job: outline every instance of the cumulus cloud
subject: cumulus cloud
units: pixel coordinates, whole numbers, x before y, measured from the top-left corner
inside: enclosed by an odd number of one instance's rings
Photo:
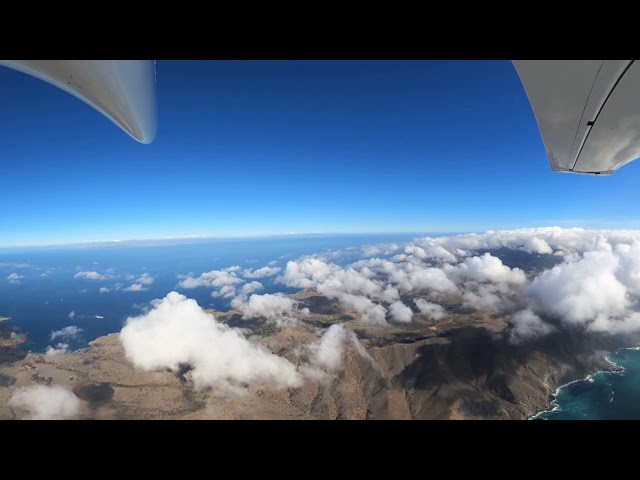
[[[241,294],[244,295],[250,295],[250,294],[263,289],[264,288],[262,284],[260,282],[256,281],[252,281],[252,282],[246,284],[242,286],[241,290]]]
[[[391,255],[400,249],[400,246],[396,244],[382,244],[378,245],[369,245],[362,247],[362,255],[365,257],[376,257],[381,255],[386,256]]]
[[[215,321],[214,317],[203,310],[196,301],[176,292],[171,292],[164,299],[153,301],[153,308],[146,314],[128,319],[121,332],[120,337],[127,356],[137,367],[147,371],[167,369],[177,371],[182,364],[189,364],[193,368],[189,373],[197,387],[236,387],[242,385],[293,387],[301,385],[302,378],[296,367],[287,360],[274,354],[262,346],[250,342],[237,330]]]
[[[512,269],[502,263],[500,259],[487,252],[480,256],[476,256],[465,258],[463,262],[450,270],[453,275],[459,275],[467,279],[480,282],[523,284],[527,281],[524,273],[521,269],[517,268]]]
[[[99,292],[100,294],[107,293],[110,291],[109,288],[105,287],[100,287]]]
[[[375,364],[373,360],[359,341],[357,337],[352,331],[348,330],[341,324],[335,324],[330,326],[320,339],[319,341],[309,346],[312,353],[312,357],[313,363],[327,370],[337,370],[343,367],[345,351],[345,347],[349,344],[353,345],[357,352],[362,356]]]
[[[314,289],[325,296],[338,299],[347,307],[359,313],[362,321],[383,323],[386,316],[397,321],[406,310],[399,306],[400,295],[427,294],[432,298],[447,296],[462,303],[465,308],[499,312],[528,311],[537,316],[546,315],[572,325],[583,325],[592,330],[617,331],[635,329],[634,305],[640,305],[640,231],[618,230],[591,231],[577,228],[544,227],[458,235],[446,237],[423,237],[397,248],[389,248],[385,245],[363,247],[358,253],[372,258],[363,258],[350,264],[338,265],[327,259],[352,257],[353,252],[333,252],[305,257],[288,262],[278,281],[294,288]],[[523,258],[511,255],[509,251],[518,251],[552,258],[532,261],[529,276],[518,266],[507,264],[509,258]],[[424,314],[435,320],[442,318],[444,311],[435,304],[417,302],[416,306],[424,309]],[[534,323],[531,316],[517,316],[518,336]]]
[[[395,301],[390,305],[389,310],[389,314],[393,320],[403,323],[410,323],[413,317],[413,312],[410,308],[400,301]]]
[[[212,271],[203,273],[198,277],[189,276],[181,281],[178,285],[180,288],[189,289],[201,287],[207,287],[220,288],[226,286],[233,286],[244,282],[241,278],[238,278],[236,272],[241,268],[236,266],[225,269]]]
[[[242,269],[238,266],[203,273],[198,276],[180,276],[179,287],[187,289],[201,287],[211,288],[213,297],[229,298],[245,318],[264,318],[281,323],[305,314],[291,297],[276,293],[259,295],[262,284],[248,279],[280,275],[275,281],[292,288],[313,289],[326,297],[338,299],[348,311],[354,312],[360,321],[381,324],[391,321],[410,322],[414,313],[399,298],[421,296],[413,301],[421,314],[434,321],[439,321],[447,315],[440,301],[472,309],[491,311],[511,315],[512,332],[510,338],[515,342],[549,333],[553,330],[547,319],[555,325],[576,325],[596,331],[620,332],[640,329],[640,316],[634,311],[640,303],[640,232],[621,230],[594,231],[547,227],[457,235],[446,237],[423,237],[403,245],[383,244],[322,253],[288,261],[282,270],[274,261],[259,269]],[[143,288],[151,277],[140,276],[129,289]],[[521,264],[524,251],[536,256]]]
[[[361,321],[374,324],[385,324],[386,322],[385,318],[388,310],[380,304],[376,304],[370,299],[366,297],[347,293],[341,293],[338,297],[345,306],[353,309],[361,315]]]
[[[298,302],[291,298],[281,293],[274,294],[253,294],[248,297],[241,296],[236,298],[231,302],[231,306],[235,309],[239,310],[245,319],[258,318],[263,318],[274,321],[279,324],[295,322],[295,314],[298,310]]]
[[[107,274],[101,274],[95,271],[82,271],[75,274],[74,278],[80,279],[95,280],[95,281],[104,280],[111,278],[111,276]]]
[[[604,242],[600,249],[584,253],[582,258],[571,259],[539,274],[533,281],[527,292],[536,300],[536,308],[570,323],[584,323],[594,320],[598,315],[611,316],[622,316],[629,305],[626,286],[616,278],[615,273],[619,266],[619,259],[612,250],[609,244]]]
[[[523,244],[523,249],[532,253],[545,254],[553,254],[553,249],[549,245],[544,239],[537,236],[532,236]]]
[[[6,277],[10,284],[11,283],[15,283],[13,284],[20,283],[20,280],[24,278],[24,276],[16,273],[12,273]]]
[[[11,407],[28,412],[27,419],[38,420],[54,420],[71,419],[77,417],[80,411],[81,402],[68,388],[58,385],[49,386],[41,385],[26,387],[22,387],[15,392],[9,401]]]
[[[325,280],[334,272],[341,268],[336,265],[330,265],[319,259],[315,258],[306,258],[296,262],[292,261],[287,262],[286,268],[283,277],[283,281],[290,286],[300,288],[314,288]]]
[[[225,285],[218,290],[211,292],[211,296],[215,298],[219,297],[226,298],[234,298],[236,295],[236,290],[235,286],[231,285]]]
[[[442,246],[435,243],[430,240],[424,239],[419,245],[413,244],[407,245],[404,250],[404,254],[414,256],[421,260],[432,259],[441,262],[455,263],[457,260],[456,256],[447,250]]]
[[[510,339],[513,343],[517,343],[543,336],[555,330],[554,327],[545,322],[528,308],[515,314],[512,318],[513,327],[510,332]]]
[[[5,262],[0,262],[0,269],[24,269],[31,268],[32,265],[27,263]]]
[[[398,263],[395,269],[389,276],[389,281],[400,289],[405,292],[419,292],[434,291],[443,293],[450,292],[457,292],[458,288],[442,269],[417,265],[408,262]]]
[[[138,283],[135,283],[121,290],[128,292],[138,292],[147,290],[143,285]]]
[[[593,331],[613,333],[626,333],[640,330],[640,312],[632,312],[618,318],[614,318],[601,314],[596,316],[592,323],[589,324],[589,329]]]
[[[50,335],[51,342],[57,338],[68,339],[74,339],[84,330],[74,325],[71,325],[55,331],[52,331]]]
[[[71,311],[68,315],[68,318],[72,320],[74,319],[76,315],[75,311]]]
[[[153,284],[155,280],[153,276],[152,276],[148,273],[143,273],[136,281],[136,283],[138,283],[142,285],[149,285]]]
[[[54,356],[68,353],[69,345],[70,344],[64,343],[58,343],[54,346],[49,346],[45,352],[45,356],[50,357]]]
[[[511,309],[515,307],[514,299],[520,293],[511,289],[507,284],[503,283],[493,284],[467,284],[462,295],[463,304],[465,307],[477,310],[488,310],[497,312],[504,309]]]
[[[413,300],[414,302],[422,314],[431,320],[438,321],[444,318],[446,315],[445,309],[441,305],[433,303],[421,298]]]
[[[243,275],[246,278],[262,278],[272,276],[277,274],[281,272],[283,268],[277,267],[273,267],[267,266],[262,268],[255,270],[248,269],[244,270]]]

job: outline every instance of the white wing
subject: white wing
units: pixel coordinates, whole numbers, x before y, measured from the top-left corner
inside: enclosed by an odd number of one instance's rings
[[[157,120],[155,86],[155,62],[151,60],[0,60],[0,65],[15,69],[43,80],[70,93],[96,109],[134,138],[142,143],[148,144],[154,140],[157,129]]]
[[[586,174],[607,175],[629,162],[640,157],[640,63],[632,60],[540,60],[530,61],[514,60],[513,63],[524,86],[535,115],[546,148],[552,170]]]

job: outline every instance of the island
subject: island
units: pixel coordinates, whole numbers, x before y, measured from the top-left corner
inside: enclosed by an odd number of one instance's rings
[[[467,312],[454,303],[447,305],[447,321],[435,322],[416,312],[411,323],[370,324],[360,321],[357,313],[335,299],[325,297],[311,289],[292,296],[307,311],[292,325],[278,326],[264,319],[244,319],[238,311],[221,312],[210,310],[211,320],[242,328],[246,337],[299,366],[307,360],[304,352],[333,325],[339,323],[352,333],[365,351],[347,345],[342,367],[323,378],[308,377],[302,386],[287,389],[241,386],[242,394],[225,389],[195,389],[188,364],[175,371],[144,371],[137,369],[127,358],[118,333],[98,338],[88,348],[67,354],[43,355],[28,353],[4,355],[0,363],[0,374],[4,387],[0,389],[0,419],[20,418],[17,410],[8,407],[9,399],[17,388],[41,384],[66,386],[79,398],[82,406],[77,418],[117,419],[525,419],[548,407],[556,389],[561,385],[599,370],[610,370],[612,366],[601,352],[638,344],[637,335],[594,335],[588,332],[557,332],[541,341],[515,345],[505,340],[504,333],[509,324],[507,314],[487,312]],[[19,344],[4,344],[1,349],[19,351]]]

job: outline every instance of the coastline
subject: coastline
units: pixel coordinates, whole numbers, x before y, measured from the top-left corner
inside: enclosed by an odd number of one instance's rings
[[[550,402],[546,409],[539,411],[527,419],[530,420],[548,420],[542,416],[557,411],[561,408],[557,401],[558,396],[562,390],[574,384],[581,382],[594,382],[597,375],[605,375],[624,374],[625,370],[623,366],[618,364],[610,358],[611,355],[615,355],[619,352],[625,350],[632,350],[636,351],[640,350],[640,346],[634,347],[620,347],[612,353],[603,356],[603,359],[609,364],[610,368],[604,369],[600,369],[591,373],[585,377],[573,380],[558,386],[553,394]]]

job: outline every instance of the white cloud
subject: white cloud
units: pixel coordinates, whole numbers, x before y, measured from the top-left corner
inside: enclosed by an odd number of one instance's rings
[[[432,290],[438,292],[457,292],[458,289],[452,280],[448,278],[447,274],[440,268],[416,266],[410,263],[398,264],[395,270],[389,276],[389,281],[400,289],[406,292],[422,292]]]
[[[242,286],[241,290],[241,294],[244,295],[248,295],[255,292],[263,289],[264,288],[262,284],[260,282],[256,281],[252,281],[252,282],[246,284]]]
[[[413,244],[407,245],[404,250],[404,253],[408,255],[412,255],[422,260],[431,259],[442,262],[454,263],[457,262],[456,256],[443,247],[430,240],[426,239],[419,243],[421,246]]]
[[[419,298],[414,300],[414,302],[422,314],[426,316],[431,320],[438,321],[442,319],[446,316],[446,312],[442,306],[428,301],[424,299]]]
[[[589,326],[590,330],[595,331],[613,333],[626,333],[640,330],[640,312],[632,312],[618,318],[612,318],[602,314],[597,315],[593,322]]]
[[[218,290],[211,292],[211,296],[215,298],[219,297],[226,298],[234,298],[236,295],[236,290],[235,286],[231,285],[225,285]]]
[[[2,262],[0,262],[0,269],[24,269],[31,268],[32,265],[27,263]]]
[[[274,294],[252,294],[247,298],[242,296],[236,298],[231,302],[231,306],[235,309],[239,310],[245,319],[256,318],[263,318],[277,322],[277,324],[288,323],[295,321],[295,313],[297,312],[298,302],[291,298],[281,293]]]
[[[278,267],[273,267],[267,266],[253,271],[249,269],[244,270],[243,275],[246,278],[262,278],[272,276],[282,271],[282,268]]]
[[[513,327],[510,332],[510,339],[513,343],[517,343],[543,336],[555,330],[554,327],[545,322],[537,315],[529,309],[517,312],[512,318]]]
[[[105,280],[111,278],[111,276],[107,274],[101,274],[95,271],[82,271],[75,274],[73,278],[81,279],[96,280],[94,281]]]
[[[362,247],[362,255],[365,257],[375,257],[381,255],[387,256],[391,255],[399,249],[399,245],[395,244],[382,244],[378,245],[370,245]]]
[[[6,277],[9,282],[9,283],[13,283],[16,284],[21,282],[19,281],[25,277],[16,273],[12,273]]]
[[[507,284],[503,283],[493,284],[468,284],[462,296],[464,306],[470,308],[478,310],[485,310],[498,311],[511,308],[515,306],[510,297],[517,295]]]
[[[68,353],[69,345],[70,344],[64,343],[58,343],[54,346],[49,346],[45,352],[45,356],[50,357],[54,356]]]
[[[178,285],[181,288],[188,289],[200,287],[208,287],[219,288],[230,285],[236,285],[244,282],[242,279],[237,277],[235,272],[241,268],[239,267],[231,267],[221,270],[215,270],[201,274],[200,276],[196,278],[189,276],[181,281]]]
[[[352,331],[348,330],[341,324],[335,324],[330,326],[317,343],[315,343],[309,346],[312,353],[312,357],[313,363],[330,371],[342,369],[344,361],[345,347],[349,344],[353,345],[359,354],[370,361],[375,364],[373,360],[359,341],[357,337]]]
[[[296,367],[287,360],[274,354],[260,345],[251,343],[237,330],[216,322],[213,316],[204,312],[197,302],[176,292],[171,292],[164,299],[154,301],[152,310],[141,316],[129,318],[122,330],[120,336],[127,356],[137,367],[147,371],[169,369],[177,371],[181,364],[190,364],[193,368],[189,373],[197,387],[233,387],[243,384],[263,386],[294,387],[301,385],[302,378]]]
[[[99,292],[100,294],[107,293],[110,291],[109,288],[105,287],[100,287]]]
[[[342,366],[344,353],[344,343],[347,339],[347,332],[341,324],[336,324],[331,326],[322,336],[318,343],[311,346],[314,356],[315,362],[321,366],[331,370],[339,369]]]
[[[449,271],[454,275],[458,275],[464,278],[478,282],[509,283],[520,285],[526,283],[526,277],[524,273],[521,269],[517,268],[512,269],[502,263],[500,259],[488,253],[485,253],[481,256],[466,257],[463,263],[458,264]]]
[[[68,388],[58,385],[49,386],[39,385],[19,388],[9,400],[9,404],[14,408],[28,411],[28,419],[39,420],[52,420],[71,419],[77,417],[79,413],[81,402]]]
[[[283,277],[283,281],[290,286],[300,288],[311,288],[315,287],[329,277],[332,273],[340,268],[335,265],[330,265],[316,258],[307,258],[296,262],[292,261],[287,262],[286,268]]]
[[[547,254],[552,254],[553,250],[545,240],[537,236],[533,236],[527,240],[523,246],[524,249],[532,253]]]
[[[74,319],[76,315],[75,311],[72,311],[67,315],[69,319],[73,320]]]
[[[51,332],[50,336],[51,342],[57,338],[70,339],[78,338],[77,337],[83,330],[83,329],[73,325],[62,328],[62,329]]]
[[[413,313],[411,309],[399,300],[392,303],[389,308],[389,313],[392,319],[398,322],[405,323],[410,323],[413,317]]]
[[[381,305],[375,303],[370,299],[363,296],[354,295],[349,293],[341,293],[338,297],[344,304],[361,314],[361,321],[374,324],[386,324],[386,319],[387,309]]]
[[[138,283],[144,285],[149,285],[153,284],[155,280],[153,276],[152,276],[148,273],[144,273],[137,279],[136,283]]]
[[[387,317],[396,321],[410,321],[410,308],[400,302],[401,295],[420,294],[436,301],[460,301],[467,308],[500,312],[526,311],[532,314],[515,315],[513,338],[525,337],[540,326],[535,318],[551,318],[566,323],[582,325],[592,330],[625,331],[636,328],[635,306],[640,304],[640,231],[618,230],[591,231],[575,228],[544,227],[458,235],[447,237],[423,237],[404,245],[386,244],[326,252],[289,261],[276,281],[293,288],[312,289],[325,296],[338,299],[345,307],[357,313],[361,321],[384,324]],[[240,267],[232,267],[183,278],[180,284],[184,289],[205,286],[216,289],[211,295],[234,299],[237,307],[251,315],[258,315],[258,310],[270,312],[269,305],[252,305],[249,296],[259,289],[257,282],[247,283],[236,275]],[[523,251],[536,255],[554,255],[560,264],[541,272],[542,265],[549,265],[548,259],[528,271],[529,279],[522,269],[510,265],[509,258],[521,258]],[[415,303],[422,314],[437,322],[447,314],[441,306],[419,298]],[[246,269],[243,273],[248,277],[276,272],[264,267],[257,270]],[[293,317],[302,313],[293,308],[290,313],[284,308],[271,317]],[[510,256],[511,250],[520,252],[518,257]],[[355,258],[354,263],[346,264],[346,258]],[[539,327],[539,334],[546,333],[546,327]],[[344,264],[331,263],[340,259]]]
[[[147,290],[143,285],[138,283],[134,283],[128,287],[122,289],[123,291],[130,292],[138,292]]]
[[[629,304],[626,286],[616,278],[615,273],[619,266],[619,259],[612,250],[609,244],[605,242],[600,249],[584,253],[583,258],[569,258],[563,263],[541,273],[533,281],[527,291],[536,301],[536,308],[570,323],[583,324],[593,320],[599,315],[612,316],[623,316]]]

